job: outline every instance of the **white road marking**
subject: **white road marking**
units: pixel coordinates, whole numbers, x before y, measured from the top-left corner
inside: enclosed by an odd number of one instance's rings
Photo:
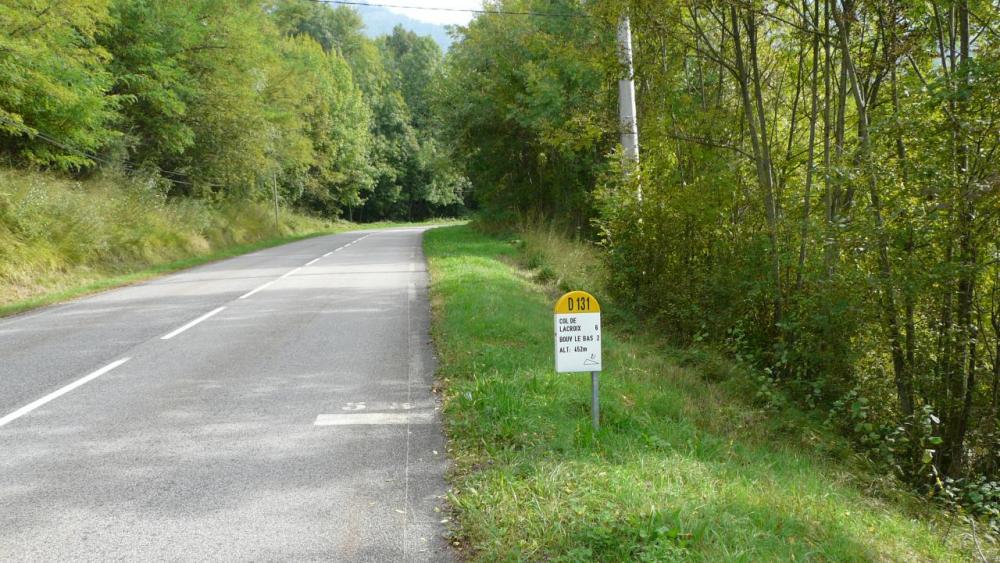
[[[273,284],[278,280],[273,280],[266,283],[256,288],[241,296],[239,299],[246,299],[258,292],[264,289]]]
[[[86,376],[17,410],[0,419],[0,427],[5,425],[23,416],[57,398],[109,372],[132,359],[127,357],[109,364]]]
[[[341,250],[345,247],[341,246],[343,247],[340,247],[334,250],[334,252],[336,252]]]
[[[342,309],[338,309],[332,310],[325,312],[325,314],[347,314],[370,313],[382,313],[392,310],[387,308],[346,308]]]
[[[375,402],[363,401],[357,402],[349,402],[340,408],[343,411],[348,411],[373,410],[377,412],[381,412],[386,410],[391,411],[397,411],[402,410],[409,411],[415,408],[413,404],[406,402],[389,402],[377,401]]]
[[[220,312],[227,307],[223,306],[203,315],[179,328],[161,337],[162,340],[168,340],[176,336]]]
[[[294,269],[277,278],[280,279],[293,275],[299,271],[304,267],[310,266],[318,262],[321,258],[330,256],[334,251],[325,253],[322,257],[316,258],[310,261],[303,266]],[[239,299],[245,299],[264,289],[278,280],[273,280],[260,286],[241,296]]]
[[[418,424],[429,424],[433,422],[433,412],[387,412],[383,413],[363,412],[357,412],[349,414],[319,414],[314,422],[314,426],[342,426],[365,425],[395,425]]]
[[[407,403],[412,405],[412,377],[417,366],[415,359],[419,359],[419,354],[413,354],[415,335],[412,324],[412,312],[413,304],[416,298],[416,287],[414,282],[408,282],[408,296],[406,309],[407,327]],[[407,555],[406,550],[408,535],[409,511],[409,464],[411,449],[411,434],[410,425],[407,423],[406,432],[404,467],[404,506],[405,510],[402,537],[403,541],[404,557]]]

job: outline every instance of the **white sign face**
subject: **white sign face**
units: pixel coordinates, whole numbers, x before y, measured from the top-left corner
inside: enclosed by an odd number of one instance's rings
[[[554,314],[555,322],[555,348],[556,372],[592,372],[601,371],[602,367],[601,352],[601,325],[599,311],[589,313],[558,313]]]

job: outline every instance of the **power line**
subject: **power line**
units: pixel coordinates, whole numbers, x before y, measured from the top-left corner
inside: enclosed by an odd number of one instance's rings
[[[366,7],[376,7],[430,11],[461,13],[470,13],[482,15],[520,16],[537,17],[585,18],[592,17],[587,14],[522,11],[509,11],[436,7],[374,3],[345,0],[308,0],[316,3]]]
[[[111,166],[121,166],[124,170],[133,174],[139,174],[143,172],[130,166],[126,163],[117,163],[81,149],[71,146],[40,130],[0,115],[0,120],[23,131],[26,135],[39,138],[57,147],[83,157]],[[164,180],[177,184],[196,187],[196,184],[186,181],[167,177],[163,177]],[[186,174],[157,168],[157,172],[161,175],[179,176],[183,178]],[[218,185],[206,182],[205,185],[212,187],[222,187]]]

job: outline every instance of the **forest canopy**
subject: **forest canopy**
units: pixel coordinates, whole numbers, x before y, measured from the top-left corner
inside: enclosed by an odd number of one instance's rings
[[[437,125],[427,112],[429,89],[440,70],[442,53],[433,40],[396,28],[391,35],[369,40],[363,33],[363,22],[352,9],[301,0],[28,0],[0,3],[0,145],[0,152],[10,165],[59,170],[80,175],[108,168],[160,180],[173,197],[268,199],[276,185],[282,203],[329,218],[357,214],[364,219],[414,219],[461,210],[468,185],[438,140]]]

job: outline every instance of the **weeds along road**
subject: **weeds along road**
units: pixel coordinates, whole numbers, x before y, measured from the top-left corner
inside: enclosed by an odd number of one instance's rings
[[[364,560],[385,561],[449,559],[438,509],[444,492],[445,450],[432,391],[433,357],[428,334],[429,310],[421,228],[335,234],[261,251],[0,322],[0,560]]]

